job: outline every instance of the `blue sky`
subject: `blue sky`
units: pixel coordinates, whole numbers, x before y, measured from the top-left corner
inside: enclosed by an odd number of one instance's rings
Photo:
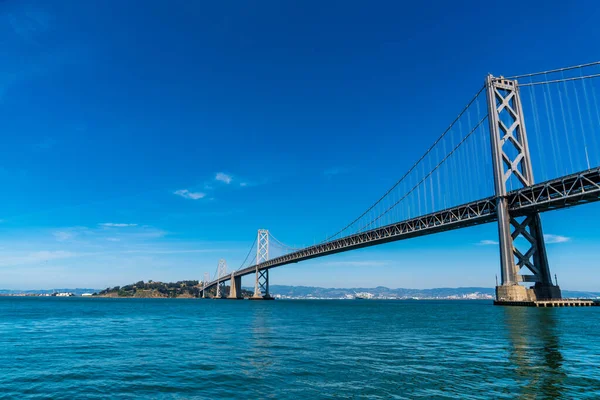
[[[505,76],[594,61],[598,54],[600,10],[592,0],[568,6],[559,1],[498,3],[433,1],[428,4],[403,4],[399,2],[242,2],[148,1],[144,2],[16,1],[0,1],[0,122],[1,126],[0,175],[3,191],[0,212],[0,288],[105,287],[143,280],[201,279],[205,271],[214,272],[220,257],[236,268],[241,263],[259,228],[269,228],[280,240],[293,245],[313,244],[345,225],[390,187],[432,143],[482,84],[487,73]],[[500,268],[496,245],[496,225],[488,225],[338,255],[272,270],[272,283],[342,287],[383,285],[391,287],[492,286]],[[600,290],[599,229],[588,222],[600,216],[599,204],[543,215],[551,267],[565,289]]]

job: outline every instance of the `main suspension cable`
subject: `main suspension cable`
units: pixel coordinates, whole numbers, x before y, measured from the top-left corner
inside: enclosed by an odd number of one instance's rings
[[[435,147],[445,136],[475,101],[485,88],[483,85],[479,90],[458,115],[446,129],[429,148],[413,165],[390,189],[357,218],[336,233],[326,238],[323,242],[327,242],[352,226],[374,208],[400,184]]]
[[[573,81],[593,78],[600,77],[600,73],[596,74],[588,75],[584,76],[574,77],[559,79],[546,81],[534,82],[519,84],[519,86],[528,86],[543,85],[564,82],[569,81]]]
[[[253,243],[251,246],[249,251],[244,260],[240,266],[237,270],[238,270],[242,269],[250,256],[255,245],[257,240],[256,236]]]
[[[282,247],[286,249],[295,250],[299,250],[302,248],[298,248],[287,245],[279,240],[275,237],[273,235],[271,232],[269,232],[270,238],[273,240]]]
[[[488,117],[486,116],[481,119],[473,129],[453,148],[451,152],[447,155],[424,177],[412,188],[401,198],[394,204],[386,210],[375,219],[368,224],[363,227],[360,231],[370,226],[378,220],[397,205],[409,195],[417,188],[439,168],[451,155],[455,153],[458,148],[471,136]]]
[[[600,65],[600,61],[597,61],[588,63],[572,66],[545,71],[537,72],[526,74],[511,76],[506,79],[516,79],[526,77],[530,77],[559,72],[567,71],[579,68],[583,68],[592,66],[596,65]],[[525,85],[520,85],[523,86]]]

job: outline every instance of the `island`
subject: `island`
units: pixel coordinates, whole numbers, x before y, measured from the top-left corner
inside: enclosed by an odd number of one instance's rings
[[[149,280],[148,282],[140,281],[134,284],[122,286],[116,286],[112,288],[107,288],[98,292],[93,295],[94,297],[125,298],[202,298],[202,282],[195,280],[187,280],[167,283]],[[206,297],[216,297],[216,287],[206,291]],[[242,290],[243,297],[251,297],[253,293],[247,290]],[[225,286],[223,293],[229,293],[229,287]]]

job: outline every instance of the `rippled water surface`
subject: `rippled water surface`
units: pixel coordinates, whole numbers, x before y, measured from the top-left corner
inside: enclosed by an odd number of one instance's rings
[[[281,399],[360,398],[386,399],[395,398],[600,398],[600,308],[542,309],[494,307],[487,301],[281,301],[261,302],[214,300],[40,298],[0,298],[0,398],[155,398],[178,399],[272,398]]]

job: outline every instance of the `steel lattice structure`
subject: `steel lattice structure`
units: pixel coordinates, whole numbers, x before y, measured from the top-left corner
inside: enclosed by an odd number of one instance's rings
[[[268,269],[261,269],[257,267],[269,260],[269,231],[265,229],[259,229],[257,235],[257,249],[255,269],[255,283],[254,298],[269,297],[269,274]]]
[[[210,280],[210,274],[206,272],[204,275],[202,289],[202,297],[205,298],[206,296],[206,295],[205,291]]]
[[[220,259],[218,264],[217,275],[217,281],[219,281],[219,285],[218,283],[217,288],[216,297],[218,298],[222,297],[226,279],[222,279],[227,276],[227,265],[225,260],[224,259]]]
[[[525,301],[528,296],[523,287],[519,286],[519,282],[535,282],[541,297],[548,297],[540,293],[551,291],[555,293],[549,297],[560,297],[560,290],[552,284],[541,222],[539,213],[534,210],[522,216],[516,216],[509,208],[506,196],[508,183],[511,179],[519,188],[530,187],[534,184],[534,179],[524,118],[517,81],[494,77],[490,74],[486,80],[488,111],[491,140],[494,178],[496,196],[501,268],[501,285],[497,290],[497,299],[521,298]],[[525,267],[532,275],[521,275],[520,270]],[[521,248],[516,244],[519,238],[525,239],[521,242]]]

